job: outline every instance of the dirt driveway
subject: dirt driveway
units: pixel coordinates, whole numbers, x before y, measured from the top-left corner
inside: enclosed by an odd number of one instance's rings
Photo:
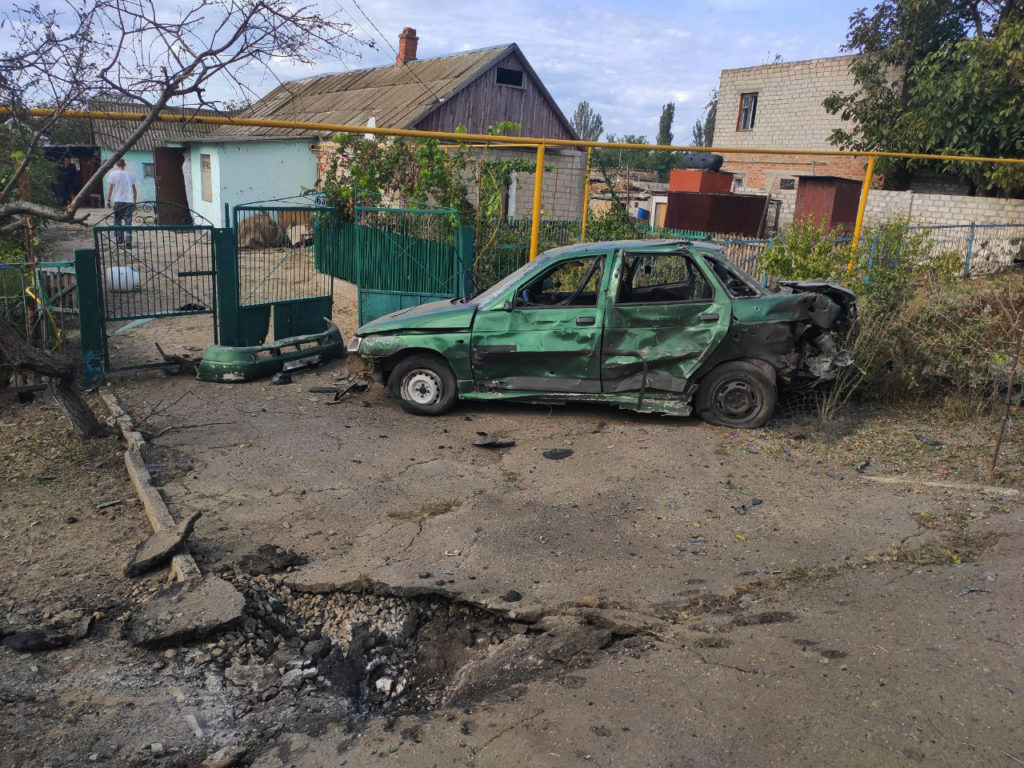
[[[377,387],[336,405],[306,391],[343,375],[344,362],[296,376],[294,384],[210,384],[152,375],[118,381],[114,387],[130,411],[156,433],[150,460],[174,515],[203,511],[191,543],[201,569],[218,572],[267,543],[292,551],[309,562],[254,585],[258,600],[286,599],[310,608],[315,631],[330,635],[323,608],[343,600],[370,600],[380,613],[405,600],[468,616],[466,625],[445,625],[476,657],[447,651],[408,683],[435,693],[410,703],[345,709],[276,708],[274,728],[249,738],[246,760],[257,766],[410,765],[1018,765],[1024,756],[1021,708],[1024,581],[1021,497],[975,491],[870,483],[818,433],[788,421],[751,433],[596,408],[464,407],[434,420],[408,416]],[[205,735],[151,723],[149,739],[180,750],[181,759],[241,738],[241,720],[259,715],[260,703],[220,715],[200,677],[195,696],[207,702]],[[483,434],[515,438],[514,447],[493,450],[472,445]],[[552,448],[572,453],[564,459],[544,458]]]

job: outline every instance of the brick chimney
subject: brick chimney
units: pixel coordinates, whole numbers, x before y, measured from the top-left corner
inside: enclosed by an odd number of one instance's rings
[[[396,61],[396,65],[402,65],[416,60],[418,38],[416,35],[416,30],[410,27],[405,27],[399,35],[399,47]]]

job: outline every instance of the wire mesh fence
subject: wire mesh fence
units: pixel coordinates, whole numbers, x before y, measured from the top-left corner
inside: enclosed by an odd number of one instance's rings
[[[333,236],[333,229],[322,224],[328,209],[311,205],[302,206],[286,205],[262,205],[241,206],[234,208],[234,223],[237,241],[239,293],[240,306],[257,306],[299,299],[330,296],[332,287],[330,275],[318,267],[316,242],[325,235]]]
[[[1024,224],[957,224],[953,225],[914,225],[907,227],[908,234],[923,235],[933,261],[959,265],[966,277],[1024,265]],[[477,287],[493,283],[521,266],[529,259],[530,220],[507,221],[490,231],[478,232],[476,238],[477,249],[474,277]],[[715,233],[657,228],[638,228],[636,236],[645,239],[673,238],[706,241],[723,247],[728,258],[749,273],[763,280],[768,279],[760,263],[764,253],[774,246],[776,238],[752,238]],[[581,221],[547,221],[540,224],[539,251],[580,241]],[[863,242],[869,264],[885,255],[879,252],[881,237],[867,230]],[[852,237],[840,236],[833,240],[835,249],[848,250]],[[791,275],[776,275],[784,280]]]

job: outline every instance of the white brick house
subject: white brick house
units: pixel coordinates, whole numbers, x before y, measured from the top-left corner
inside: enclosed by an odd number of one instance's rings
[[[839,115],[830,115],[821,104],[834,91],[848,92],[857,88],[849,68],[853,55],[843,56],[722,70],[720,78],[718,111],[713,141],[715,147],[831,150],[837,148],[827,142],[833,129],[844,127],[844,122]],[[857,158],[727,154],[723,169],[737,174],[737,186],[750,189],[775,191],[794,188],[797,174],[832,175],[853,178],[862,178],[865,161]]]

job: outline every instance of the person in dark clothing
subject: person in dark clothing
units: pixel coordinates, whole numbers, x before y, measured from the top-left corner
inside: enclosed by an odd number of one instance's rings
[[[77,189],[77,169],[74,164],[73,159],[69,156],[64,156],[57,170],[57,196],[61,203],[66,206],[73,197]]]

